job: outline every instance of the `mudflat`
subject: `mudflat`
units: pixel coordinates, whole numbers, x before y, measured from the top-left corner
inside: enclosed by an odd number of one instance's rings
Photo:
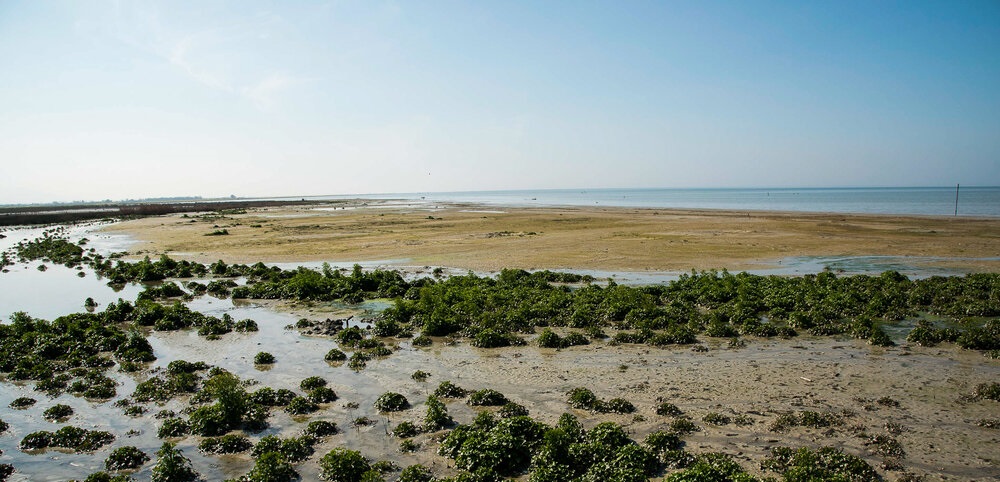
[[[683,271],[727,268],[733,270],[778,268],[785,258],[809,256],[911,256],[913,265],[977,272],[1000,271],[1000,219],[984,218],[906,216],[579,207],[522,208],[463,205],[405,205],[376,201],[345,201],[339,205],[303,206],[254,209],[227,214],[173,215],[150,217],[114,224],[106,231],[127,233],[139,241],[131,254],[156,256],[160,254],[206,262],[222,259],[227,262],[375,261],[414,266],[437,266],[484,271],[504,268],[627,271]]]

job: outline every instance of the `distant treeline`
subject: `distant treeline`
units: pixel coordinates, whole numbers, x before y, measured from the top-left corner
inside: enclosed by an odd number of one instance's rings
[[[30,206],[0,208],[0,226],[62,223],[107,218],[148,216],[168,214],[172,213],[212,211],[296,205],[324,203],[324,201],[284,200],[226,200],[218,201],[164,203],[109,203],[93,204]]]

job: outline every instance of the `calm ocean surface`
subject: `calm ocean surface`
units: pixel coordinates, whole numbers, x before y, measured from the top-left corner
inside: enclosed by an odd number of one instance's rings
[[[312,199],[362,198],[379,199],[409,199],[427,202],[460,202],[502,206],[604,206],[658,208],[674,208],[818,212],[932,215],[955,215],[956,191],[954,187],[924,187],[920,188],[832,188],[730,189],[587,189],[565,190],[529,190],[385,194],[317,197]],[[958,215],[1000,217],[1000,187],[961,187],[958,197]]]

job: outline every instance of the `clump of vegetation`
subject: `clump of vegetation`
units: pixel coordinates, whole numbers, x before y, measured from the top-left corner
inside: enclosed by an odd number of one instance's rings
[[[473,392],[469,397],[468,404],[474,406],[502,406],[510,401],[501,393],[492,389],[483,389]]]
[[[977,426],[985,428],[996,429],[1000,428],[1000,419],[981,419],[976,422]]]
[[[64,404],[57,404],[43,411],[43,417],[47,420],[53,422],[60,422],[64,421],[74,414],[73,408]]]
[[[829,412],[802,411],[798,413],[790,412],[780,414],[772,423],[768,429],[773,432],[782,432],[792,427],[799,426],[810,428],[823,428],[842,424],[842,416]]]
[[[255,464],[248,474],[240,479],[241,482],[292,482],[298,479],[300,476],[285,456],[277,452],[268,452],[261,455],[255,459]]]
[[[258,352],[254,358],[254,363],[260,365],[267,365],[275,363],[276,359],[273,354],[266,352]]]
[[[253,444],[246,436],[234,434],[227,434],[220,437],[208,437],[203,439],[199,444],[199,450],[206,453],[221,454],[227,454],[244,452],[250,449]]]
[[[317,420],[309,423],[303,433],[303,435],[320,439],[338,433],[339,429],[335,423],[323,420]]]
[[[702,417],[702,421],[709,424],[718,426],[722,426],[730,424],[732,422],[732,418],[726,415],[715,412],[710,412]]]
[[[337,348],[333,348],[327,352],[324,358],[327,362],[341,362],[347,359],[347,354]]]
[[[502,418],[508,418],[518,416],[528,416],[529,412],[527,408],[515,402],[508,402],[501,407],[496,413]]]
[[[464,398],[468,395],[468,391],[456,385],[450,381],[442,381],[434,392],[435,396],[443,398]]]
[[[165,420],[158,429],[157,436],[159,438],[168,438],[181,437],[190,433],[190,425],[183,419],[176,417],[165,418]]]
[[[536,340],[539,346],[545,348],[566,348],[572,346],[589,344],[590,342],[584,335],[577,333],[571,333],[565,337],[561,337],[550,329],[546,327]]]
[[[335,448],[323,456],[320,461],[321,476],[324,480],[332,482],[349,482],[367,480],[374,480],[370,477],[378,474],[372,468],[368,460],[363,457],[359,452],[343,448]]]
[[[410,405],[406,397],[401,394],[393,392],[386,392],[377,399],[374,403],[374,407],[381,412],[393,412],[405,410],[410,407]]]
[[[315,412],[319,409],[318,404],[302,396],[295,396],[285,407],[285,411],[292,415],[303,415]]]
[[[398,482],[432,482],[435,478],[430,470],[426,467],[419,464],[414,464],[403,469],[399,477]]]
[[[621,398],[616,398],[606,401],[599,399],[590,389],[583,387],[577,387],[568,392],[568,402],[571,407],[583,410],[588,410],[603,413],[631,413],[635,411],[634,405],[630,402]]]
[[[136,447],[132,446],[124,446],[114,449],[105,460],[105,469],[111,472],[137,469],[150,460],[148,455]]]
[[[258,458],[265,454],[273,452],[281,454],[288,462],[296,463],[306,459],[314,453],[313,447],[317,440],[316,438],[306,435],[299,437],[282,438],[274,435],[270,435],[262,438],[252,449],[251,454],[253,457]]]
[[[9,428],[9,424],[1,419],[0,420],[0,434],[4,433]],[[1,452],[0,452],[1,455],[3,453]]]
[[[697,455],[686,469],[669,475],[663,480],[666,482],[715,481],[756,482],[755,478],[750,474],[728,454],[714,452]]]
[[[18,397],[12,401],[9,405],[12,409],[21,410],[29,408],[35,404],[36,400],[32,398],[28,397]]]
[[[455,424],[453,418],[448,414],[447,409],[443,402],[436,395],[429,395],[425,404],[427,410],[424,418],[423,429],[429,432],[437,431]]]
[[[413,423],[409,421],[403,421],[396,426],[392,431],[392,435],[398,438],[404,438],[402,439],[413,437],[419,434],[420,432],[419,428]]]
[[[312,376],[302,380],[300,383],[300,388],[305,391],[309,391],[318,388],[327,386],[327,381],[321,377],[317,376]]]
[[[249,403],[265,407],[287,406],[296,396],[295,392],[287,389],[281,389],[275,390],[269,387],[263,387],[249,394],[247,399]]]
[[[430,373],[421,370],[417,370],[411,375],[411,379],[415,381],[422,382],[426,381],[430,377]]]
[[[327,387],[318,387],[318,388],[311,390],[307,393],[307,397],[311,402],[319,404],[320,403],[329,403],[337,400],[338,397],[334,390]]]
[[[668,425],[671,431],[679,435],[685,435],[700,431],[700,428],[689,419],[687,418],[676,418]]]
[[[825,447],[815,451],[805,447],[797,449],[786,447],[776,447],[771,450],[770,456],[761,463],[761,469],[776,472],[783,476],[784,480],[840,480],[854,482],[872,481],[881,479],[877,472],[869,464],[859,457],[844,453],[839,449],[831,447]]]
[[[51,447],[68,449],[78,453],[95,451],[115,440],[114,434],[103,431],[89,430],[71,426],[65,426],[55,432],[41,431],[30,433],[21,440],[19,447],[23,450],[39,450]]]
[[[163,444],[156,454],[158,460],[152,470],[151,478],[151,482],[190,482],[198,479],[198,474],[193,468],[191,462],[180,450],[176,449],[175,445],[168,442]]]
[[[899,440],[891,436],[883,434],[878,434],[868,438],[865,442],[865,445],[871,447],[874,453],[883,457],[900,458],[905,457],[905,452]]]
[[[667,402],[660,402],[656,408],[656,414],[663,416],[679,416],[684,413],[675,405],[671,403]]]
[[[996,382],[989,383],[984,383],[977,385],[971,394],[967,398],[970,400],[981,400],[985,399],[997,401],[1000,401],[1000,383]]]

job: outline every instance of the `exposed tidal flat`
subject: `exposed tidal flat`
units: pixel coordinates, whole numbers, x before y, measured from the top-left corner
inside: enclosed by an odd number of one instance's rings
[[[437,478],[457,480],[725,480],[740,477],[826,480],[838,474],[848,480],[991,480],[1000,473],[998,437],[1000,363],[994,357],[1000,287],[990,271],[997,271],[998,219],[574,208],[491,208],[469,205],[375,205],[349,201],[333,212],[300,207],[153,217],[58,234],[74,245],[85,237],[83,260],[69,267],[41,259],[15,261],[0,278],[4,290],[3,315],[19,311],[44,319],[85,311],[83,293],[97,304],[84,320],[142,335],[154,360],[143,361],[145,350],[127,351],[112,333],[95,356],[113,362],[101,372],[116,384],[113,397],[81,397],[72,385],[97,373],[59,369],[76,364],[53,348],[23,354],[53,356],[52,373],[20,373],[5,361],[0,416],[9,426],[0,436],[0,460],[16,470],[7,480],[81,480],[101,470],[113,450],[132,445],[152,458],[125,473],[139,480],[158,480],[161,444],[172,441],[203,479],[289,480],[262,476],[261,459],[294,469],[302,479],[362,480],[328,454],[343,448],[356,451],[385,470],[364,480],[429,480],[401,470],[419,463]],[[115,440],[94,450],[22,447],[25,436],[66,426],[109,432]],[[251,399],[237,419],[215,431],[205,427],[206,407],[225,407],[217,389],[228,373],[242,382],[228,392]],[[272,435],[294,441],[269,460],[264,448],[219,455],[204,441],[226,431],[262,448]],[[469,391],[495,389],[511,404],[495,406],[473,405],[474,395],[440,391],[445,380]],[[713,267],[796,275],[786,264],[822,275],[782,277],[684,273]],[[317,401],[298,411],[260,394],[264,387]],[[396,412],[375,407],[387,391],[404,395],[408,407]],[[336,423],[338,433],[305,437],[302,433],[316,420]],[[526,273],[502,268],[570,270],[604,279]],[[64,421],[46,421],[45,411],[60,403],[74,410]],[[185,433],[163,434],[167,419],[194,426]],[[318,375],[335,394],[334,400],[305,381]],[[177,386],[148,400],[155,378]],[[7,405],[21,396],[38,400],[33,406],[16,410]],[[116,250],[127,251],[128,269],[111,257]],[[258,352],[273,354],[274,363],[254,364]],[[257,331],[236,329],[243,320],[253,320]],[[65,389],[49,381],[69,373]],[[880,273],[888,265],[911,277]],[[32,333],[57,332],[38,322]],[[44,234],[36,229],[21,236],[27,240]],[[411,421],[415,435],[402,433]]]

